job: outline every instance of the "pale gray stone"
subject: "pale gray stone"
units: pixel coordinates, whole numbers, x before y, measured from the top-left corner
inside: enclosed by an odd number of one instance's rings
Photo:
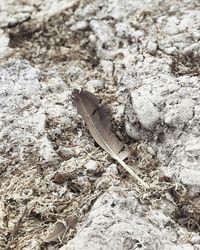
[[[95,92],[96,89],[102,89],[104,86],[104,81],[99,79],[91,79],[93,80],[89,80],[86,84],[87,89],[90,91]]]
[[[157,51],[157,44],[155,42],[149,41],[147,45],[147,49],[150,54],[155,54]]]
[[[154,126],[158,121],[160,117],[159,113],[157,108],[148,97],[142,94],[141,92],[137,91],[133,91],[131,94],[133,108],[137,116],[139,121],[143,127],[150,130],[154,128]]]
[[[98,166],[97,162],[93,160],[90,160],[85,164],[85,168],[89,171],[91,171],[95,172],[96,171]]]
[[[94,205],[86,221],[80,226],[80,230],[76,237],[68,242],[66,246],[61,247],[60,250],[77,250],[81,248],[85,250],[100,249],[118,250],[123,249],[133,249],[137,248],[146,249],[181,249],[185,250],[194,249],[192,245],[188,243],[181,242],[178,244],[175,243],[181,235],[172,227],[167,227],[166,225],[171,219],[164,215],[162,211],[158,210],[152,210],[150,214],[145,214],[143,206],[139,204],[137,200],[134,196],[134,192],[127,192],[120,196],[116,191],[116,193],[111,190],[100,197]]]

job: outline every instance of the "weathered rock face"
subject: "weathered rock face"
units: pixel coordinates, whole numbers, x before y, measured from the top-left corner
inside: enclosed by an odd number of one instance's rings
[[[60,220],[65,220],[68,215],[80,218],[78,225],[66,232],[67,237],[60,243],[54,245],[48,244],[49,248],[66,250],[113,249],[119,250],[138,249],[181,249],[194,250],[200,248],[199,224],[200,159],[200,62],[200,34],[199,30],[200,12],[197,1],[179,1],[133,0],[57,1],[5,1],[0,1],[0,107],[0,248],[4,249],[9,247],[25,249],[41,249],[49,230],[48,225]],[[97,94],[110,105],[115,123],[121,128],[121,140],[125,132],[132,140],[132,154],[127,162],[135,167],[135,171],[152,186],[149,192],[143,192],[128,177],[124,178],[122,170],[94,145],[79,117],[71,99],[71,91],[75,88],[84,88]],[[14,227],[20,221],[20,229],[15,232]],[[22,212],[25,205],[29,208],[27,213]],[[20,219],[21,213],[25,218]]]
[[[0,125],[1,133],[0,131],[1,151],[1,164],[5,164],[5,167],[9,167],[6,163],[6,161],[8,165],[9,159],[14,158],[17,156],[22,159],[25,152],[23,152],[23,145],[34,144],[37,136],[41,133],[43,133],[45,121],[44,114],[38,109],[40,102],[39,94],[41,88],[40,84],[38,80],[39,76],[39,71],[30,66],[29,62],[17,60],[19,61],[12,61],[6,64],[0,68],[0,82],[1,86],[0,95],[1,96],[0,101],[1,112],[0,115],[1,120]],[[11,154],[8,154],[10,150]]]
[[[44,88],[39,81],[40,77],[40,71],[30,65],[27,61],[19,60],[15,61],[13,60],[0,68],[1,100],[0,98],[1,114],[1,131],[0,135],[2,146],[2,164],[10,158],[4,158],[3,156],[11,150],[13,157],[18,155],[22,162],[31,148],[41,153],[41,156],[47,161],[51,161],[51,159],[56,158],[56,153],[51,143],[47,138],[46,129],[46,125],[47,119],[63,119],[64,124],[69,125],[70,121],[69,114],[64,107],[55,103],[58,98],[64,104],[66,100],[70,101],[69,97],[70,91],[64,91],[65,87],[62,82],[58,82],[59,79],[56,80],[56,84],[50,82]],[[4,153],[4,147],[3,143],[6,143],[7,147]],[[49,99],[43,99],[43,96],[47,97],[49,92]],[[24,152],[23,148],[29,150]],[[68,107],[70,110],[70,106],[68,103]]]
[[[65,9],[72,7],[77,3],[77,0],[62,1],[40,1],[42,0],[32,1],[32,0],[27,2],[22,0],[23,1],[19,1],[11,0],[5,1],[1,0],[0,3],[1,11],[0,24],[0,28],[3,28],[9,26],[14,26],[18,24],[28,20],[31,18],[40,18],[44,19],[49,17],[55,14],[60,12]]]
[[[169,72],[162,72],[161,61],[160,64],[160,69],[156,76],[152,79],[153,71],[150,77],[147,76],[141,68],[141,73],[138,77],[138,81],[142,83],[137,89],[131,91],[131,101],[129,111],[127,111],[127,116],[128,120],[126,126],[130,136],[137,140],[142,139],[145,137],[153,143],[163,167],[164,174],[168,176],[176,178],[184,184],[188,185],[198,193],[200,187],[194,175],[194,169],[196,175],[198,171],[198,161],[194,159],[198,156],[198,149],[199,126],[199,119],[198,110],[200,93],[199,89],[200,79],[196,76],[181,76],[175,77]],[[154,68],[158,63],[153,58],[151,67]],[[193,149],[189,150],[187,145],[193,145]],[[185,174],[187,171],[189,179],[185,178]],[[163,68],[168,64],[163,62]],[[134,71],[138,72],[137,65]],[[144,68],[146,63],[144,59]],[[149,73],[152,71],[149,68]]]
[[[79,234],[65,246],[64,246],[59,250],[65,250],[86,249],[90,250],[95,249],[158,249],[194,249],[191,245],[185,242],[181,242],[181,238],[183,237],[181,228],[172,229],[168,224],[173,223],[169,217],[163,214],[162,210],[148,210],[146,206],[140,205],[134,192],[128,192],[120,190],[115,190],[101,196],[94,205],[87,219],[87,223],[83,224]]]

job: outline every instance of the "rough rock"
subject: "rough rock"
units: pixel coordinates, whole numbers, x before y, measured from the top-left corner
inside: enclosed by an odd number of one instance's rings
[[[39,0],[35,1],[29,1],[28,3],[25,1],[17,1],[13,0],[5,1],[1,0],[0,3],[1,14],[0,21],[0,27],[14,26],[19,23],[26,21],[31,18],[36,19],[40,18],[42,19],[46,19],[55,14],[60,12],[65,9],[69,8],[77,4],[78,0],[62,1],[43,1]]]
[[[89,80],[86,84],[87,89],[92,92],[95,92],[95,90],[100,89],[102,89],[104,86],[104,82],[101,80],[95,79],[91,79],[93,80]]]
[[[0,125],[1,129],[0,137],[1,143],[6,141],[7,145],[7,153],[11,149],[13,155],[20,153],[21,160],[23,161],[27,156],[28,151],[32,148],[33,151],[37,151],[46,162],[57,159],[57,154],[53,148],[53,146],[47,138],[47,134],[45,132],[47,119],[57,119],[69,125],[71,121],[65,107],[55,104],[57,98],[65,100],[70,92],[65,91],[61,93],[60,89],[63,85],[57,81],[57,85],[54,84],[55,93],[52,97],[52,90],[50,87],[53,81],[49,81],[49,90],[42,87],[41,83],[39,81],[40,75],[40,71],[30,65],[27,61],[21,60],[12,60],[0,67],[1,75],[0,80],[1,84],[0,97],[1,95],[0,102],[1,111],[0,115],[1,119]],[[1,150],[2,154],[2,164],[6,164],[9,159],[4,149],[3,144]],[[49,100],[41,98],[44,93],[49,93]],[[28,144],[30,148],[27,150]],[[67,108],[70,109],[70,104]],[[24,150],[21,149],[25,146]]]
[[[97,163],[93,160],[89,160],[85,165],[85,168],[89,171],[94,171],[92,172],[96,171],[97,167]]]
[[[181,242],[181,239],[186,232],[182,231],[179,227],[175,229],[169,225],[172,223],[170,218],[162,212],[158,210],[147,211],[145,207],[139,204],[138,201],[133,192],[123,192],[123,194],[119,192],[115,192],[111,190],[100,197],[94,205],[87,219],[80,227],[80,231],[75,238],[68,242],[67,246],[63,246],[60,250],[92,249],[134,249],[138,248],[145,249],[183,249],[183,250],[196,248],[195,246],[186,242]]]
[[[149,41],[147,45],[147,49],[150,54],[155,54],[157,50],[157,44],[155,42]]]
[[[196,178],[192,179],[193,173],[193,164],[197,164],[195,152],[190,151],[190,154],[184,144],[192,144],[194,148],[198,146],[198,134],[199,132],[198,123],[199,116],[198,111],[200,94],[199,87],[200,79],[195,76],[180,76],[176,77],[168,70],[165,69],[171,65],[166,61],[159,65],[157,63],[155,59],[152,62],[152,66],[147,70],[147,65],[144,60],[142,69],[140,72],[141,66],[139,62],[131,72],[138,72],[137,76],[137,80],[141,85],[131,92],[131,110],[127,111],[127,125],[126,123],[127,132],[136,140],[144,138],[148,138],[154,145],[162,164],[162,168],[165,174],[176,178],[184,184],[195,187],[196,192],[199,192],[200,185],[196,182]],[[161,134],[163,139],[161,143],[157,143],[160,139]],[[132,86],[134,86],[135,79],[133,78]],[[157,72],[157,76],[152,77],[156,71]],[[132,73],[128,70],[127,74],[129,75]],[[188,174],[188,179],[186,176],[186,171]],[[198,167],[196,170],[198,174]],[[147,74],[150,76],[147,78]],[[189,173],[191,169],[191,175]]]
[[[160,115],[156,106],[152,102],[150,98],[148,98],[148,92],[145,96],[141,94],[139,89],[138,91],[133,91],[131,94],[133,108],[136,113],[138,119],[140,123],[144,128],[148,130],[152,130],[154,127],[154,126],[158,121],[160,117]]]

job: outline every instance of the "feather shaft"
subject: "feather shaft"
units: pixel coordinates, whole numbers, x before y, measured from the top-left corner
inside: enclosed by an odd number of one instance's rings
[[[124,167],[125,170],[135,179],[145,188],[148,189],[150,188],[148,184],[141,179],[131,168],[127,165],[126,164],[121,158],[117,156],[117,157],[113,159],[117,160],[119,164],[123,167]]]

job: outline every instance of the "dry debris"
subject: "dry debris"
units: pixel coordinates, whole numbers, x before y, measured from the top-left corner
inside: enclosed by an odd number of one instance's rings
[[[186,75],[193,76],[199,76],[200,74],[200,54],[192,52],[190,52],[188,53],[178,54],[173,57],[172,58],[172,66],[171,64],[172,71],[175,76],[182,76]]]

